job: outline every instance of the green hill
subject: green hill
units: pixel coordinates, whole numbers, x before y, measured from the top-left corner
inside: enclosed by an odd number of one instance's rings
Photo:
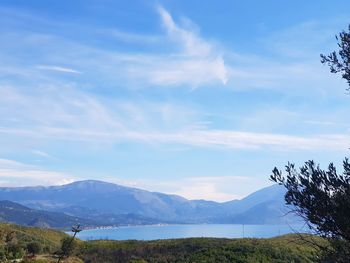
[[[26,252],[26,248],[29,243],[38,243],[41,245],[43,253],[53,253],[57,251],[60,247],[60,243],[63,237],[67,236],[65,233],[58,231],[46,229],[34,228],[4,223],[0,223],[0,262],[6,262],[5,259],[10,259],[21,258]]]
[[[26,227],[18,225],[11,224],[5,223],[0,223],[0,244],[4,244],[4,238],[9,234],[14,235],[19,242],[27,243],[28,242],[36,241],[48,247],[57,248],[60,244],[61,239],[68,235],[63,232],[49,229],[45,229],[33,227]]]
[[[85,226],[92,226],[97,225],[93,221],[72,216],[63,213],[46,211],[42,210],[32,209],[17,203],[10,201],[4,200],[0,200],[0,221],[5,222],[17,224],[27,226],[47,228],[65,229],[69,229],[71,226],[79,223]]]

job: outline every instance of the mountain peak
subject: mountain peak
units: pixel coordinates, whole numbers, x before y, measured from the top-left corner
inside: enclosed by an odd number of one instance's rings
[[[98,180],[94,180],[90,179],[92,180],[87,180],[75,181],[71,183],[65,185],[72,185],[79,186],[79,185],[83,186],[100,185],[116,185],[116,184],[108,182]]]
[[[98,191],[102,191],[106,192],[118,190],[126,188],[129,188],[117,184],[96,180],[83,180],[81,181],[77,181],[64,185],[60,186],[63,188],[73,189],[80,190]]]

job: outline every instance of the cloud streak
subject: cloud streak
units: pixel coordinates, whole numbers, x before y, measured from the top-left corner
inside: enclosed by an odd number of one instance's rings
[[[201,38],[194,32],[181,27],[175,22],[169,12],[158,5],[157,9],[168,37],[167,41],[170,41],[177,50],[167,55],[163,55],[151,56],[147,55],[143,57],[134,57],[134,64],[127,66],[127,70],[130,76],[137,77],[141,80],[152,85],[163,86],[170,86],[189,85],[192,87],[197,87],[214,83],[220,83],[224,85],[228,82],[228,71],[223,56],[219,53],[223,53],[215,45]]]
[[[36,138],[38,140],[63,140],[81,142],[102,142],[113,144],[125,141],[133,141],[151,144],[180,144],[198,147],[257,150],[263,150],[267,149],[280,151],[309,150],[329,150],[342,152],[348,150],[350,138],[348,133],[329,133],[306,135],[299,136],[280,133],[243,131],[235,129],[225,129],[211,128],[206,125],[194,125],[201,122],[203,116],[186,108],[170,104],[158,103],[151,103],[143,101],[119,101],[97,98],[67,87],[55,86],[35,88],[31,89],[31,94],[24,93],[20,88],[6,86],[0,89],[0,104],[8,110],[0,112],[0,133],[4,136],[12,136]],[[7,112],[11,112],[11,119],[8,120]]]
[[[0,182],[2,186],[16,186],[39,185],[60,185],[72,182],[79,179],[72,176],[64,173],[58,172],[42,169],[39,167],[32,165],[25,164],[21,162],[16,161],[7,159],[0,159]]]
[[[82,43],[74,38],[68,39],[60,35],[54,35],[29,31],[17,32],[3,32],[2,42],[4,47],[2,56],[13,63],[13,59],[6,54],[16,53],[17,47],[24,51],[16,56],[20,62],[22,57],[24,66],[29,62],[26,54],[31,54],[31,60],[36,62],[35,68],[41,71],[46,71],[69,74],[83,74],[89,78],[100,79],[108,79],[114,82],[121,82],[130,88],[171,87],[185,86],[192,88],[213,84],[222,85],[226,84],[229,76],[228,71],[221,48],[206,39],[202,38],[193,30],[187,29],[176,22],[168,11],[161,7],[156,7],[156,13],[160,19],[159,27],[164,29],[162,34],[157,36],[125,32],[115,29],[104,30],[100,28],[90,29],[96,38],[103,42],[103,37],[107,37],[106,42],[114,38],[116,47],[119,41],[135,43],[142,45],[143,51],[131,50],[119,51],[115,48],[105,49],[90,43]],[[81,26],[75,25],[66,25],[78,31],[81,30]],[[29,23],[25,19],[35,20],[34,16],[24,17],[22,23]],[[144,45],[150,46],[150,52]],[[17,65],[8,65],[15,69]],[[0,71],[8,71],[7,67]]]
[[[43,70],[53,71],[57,72],[66,73],[81,74],[83,73],[74,69],[60,66],[48,65],[38,65],[37,68]]]
[[[159,5],[157,9],[162,19],[163,24],[166,29],[171,40],[178,42],[183,53],[180,55],[186,58],[182,61],[178,61],[174,66],[170,64],[168,68],[156,71],[153,75],[153,79],[157,82],[162,82],[171,84],[175,84],[181,82],[188,83],[192,80],[194,85],[197,86],[202,83],[209,83],[213,80],[218,79],[224,84],[226,84],[228,80],[228,73],[222,56],[218,54],[217,48],[212,44],[202,39],[193,32],[180,27],[174,21],[171,14],[161,7]]]

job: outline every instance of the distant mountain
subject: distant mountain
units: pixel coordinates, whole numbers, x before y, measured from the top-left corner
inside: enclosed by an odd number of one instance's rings
[[[285,205],[284,198],[285,190],[282,186],[274,185],[259,190],[240,200],[235,200],[222,203],[217,203],[216,210],[210,210],[211,216],[208,223],[224,223],[247,224],[290,224],[298,222],[299,224],[299,219],[292,215],[287,213],[290,209]]]
[[[84,224],[86,226],[92,226],[97,224],[92,221],[67,215],[62,213],[56,212],[51,212],[32,209],[14,202],[4,200],[0,202],[0,221],[4,222],[8,222],[22,225],[39,227],[50,228],[69,228],[73,225],[75,225],[78,223]]]
[[[143,225],[156,224],[161,222],[156,219],[152,218],[148,218],[140,215],[131,213],[119,214],[103,212],[96,210],[83,207],[75,206],[71,206],[62,208],[55,210],[72,216],[77,215],[82,218],[92,220],[101,226],[132,225]]]
[[[100,224],[142,224],[165,223],[246,223],[252,224],[279,223],[285,222],[284,214],[286,210],[283,200],[284,189],[276,185],[262,189],[241,200],[237,200],[221,203],[202,200],[189,200],[179,196],[147,191],[94,180],[87,180],[60,186],[38,187],[32,187],[0,188],[0,199],[13,201],[32,208],[64,213],[74,217],[80,217],[94,221]]]

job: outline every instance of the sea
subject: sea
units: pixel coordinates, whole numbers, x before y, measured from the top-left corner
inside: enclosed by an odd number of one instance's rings
[[[230,224],[180,224],[178,225],[149,225],[131,226],[111,227],[107,228],[87,229],[78,233],[77,237],[82,240],[98,240],[102,239],[109,240],[148,240],[171,239],[199,237],[230,238],[267,238],[292,233],[309,233],[308,229],[301,225],[252,225]]]

